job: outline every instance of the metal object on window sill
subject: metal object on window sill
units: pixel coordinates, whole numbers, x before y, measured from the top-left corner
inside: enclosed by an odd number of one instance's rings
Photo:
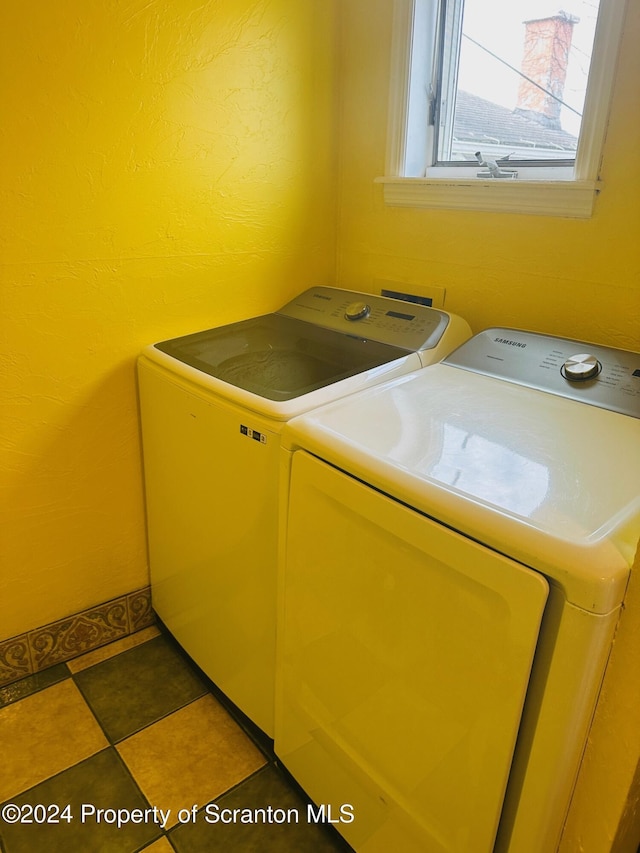
[[[495,178],[503,179],[504,178],[513,179],[517,179],[518,176],[518,172],[514,170],[504,171],[501,170],[499,174],[494,174],[488,171],[484,172],[477,172],[476,177],[484,179]]]
[[[486,172],[477,172],[477,178],[505,178],[516,179],[518,174],[516,170],[505,170],[501,168],[495,160],[490,159],[486,160],[480,151],[476,151],[475,155],[480,165],[485,167],[489,170]]]

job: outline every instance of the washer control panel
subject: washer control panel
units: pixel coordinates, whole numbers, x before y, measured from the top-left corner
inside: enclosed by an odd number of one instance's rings
[[[640,353],[528,332],[504,328],[491,328],[473,337],[444,359],[443,363],[501,379],[635,417],[640,419]]]
[[[415,352],[436,347],[449,323],[449,314],[423,305],[405,302],[387,297],[328,287],[314,287],[301,294],[277,312],[298,319],[364,339],[369,339],[399,347]]]

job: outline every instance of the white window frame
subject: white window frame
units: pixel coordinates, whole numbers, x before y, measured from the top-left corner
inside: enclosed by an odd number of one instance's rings
[[[558,168],[532,167],[518,170],[517,181],[477,178],[478,165],[457,168],[435,166],[428,169],[424,178],[402,176],[407,152],[409,115],[414,106],[410,102],[411,48],[415,27],[428,29],[434,16],[431,10],[438,0],[395,0],[386,174],[375,181],[383,184],[384,202],[391,206],[426,208],[452,208],[584,218],[591,217],[595,198],[602,188],[599,172],[615,77],[619,44],[622,36],[627,0],[601,0],[599,10],[581,129],[574,167]]]

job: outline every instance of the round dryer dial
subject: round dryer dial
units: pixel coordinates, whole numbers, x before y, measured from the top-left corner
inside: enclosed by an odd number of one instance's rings
[[[601,365],[597,358],[593,355],[588,353],[582,353],[572,356],[566,360],[561,369],[561,372],[565,379],[572,381],[583,381],[595,377],[601,371]]]
[[[355,321],[367,317],[370,313],[370,306],[364,302],[358,301],[349,304],[345,310],[345,318],[348,320]]]

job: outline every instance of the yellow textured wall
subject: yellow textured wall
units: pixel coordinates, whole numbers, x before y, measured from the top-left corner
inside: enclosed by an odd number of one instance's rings
[[[475,332],[492,325],[505,325],[584,339],[621,347],[640,348],[640,170],[636,156],[640,145],[640,72],[639,67],[640,3],[630,1],[602,169],[604,190],[596,202],[593,218],[585,221],[543,216],[384,207],[381,186],[372,182],[384,173],[393,3],[384,0],[345,0],[342,6],[341,57],[341,143],[338,284],[372,291],[374,278],[436,284],[446,288],[445,308],[465,316]]]
[[[59,0],[49,3],[28,0],[0,5],[1,190],[0,267],[2,294],[0,325],[2,415],[0,457],[2,500],[0,543],[0,640],[138,588],[148,583],[134,367],[135,356],[145,344],[274,308],[308,284],[333,282],[335,261],[334,156],[332,85],[334,25],[331,0],[209,0]]]

